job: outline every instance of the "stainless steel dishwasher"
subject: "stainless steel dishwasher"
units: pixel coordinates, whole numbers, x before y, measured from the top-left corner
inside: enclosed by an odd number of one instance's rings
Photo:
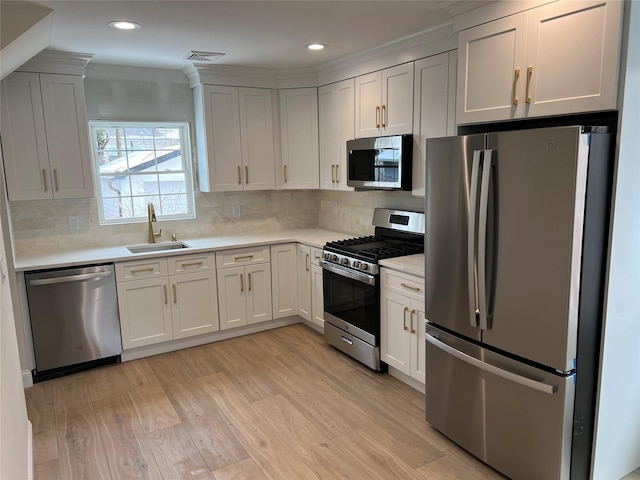
[[[25,277],[35,355],[36,368],[33,372],[33,378],[35,382],[96,366],[119,361],[122,349],[115,278],[113,264],[30,272],[25,273]]]

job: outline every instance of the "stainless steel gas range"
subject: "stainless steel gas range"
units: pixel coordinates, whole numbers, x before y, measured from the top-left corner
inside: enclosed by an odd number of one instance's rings
[[[375,208],[372,224],[376,227],[374,235],[326,243],[323,252],[323,259],[320,263],[323,269],[323,292],[325,325],[324,331],[325,341],[374,370],[386,371],[386,364],[380,361],[380,291],[379,260],[424,252],[424,231],[425,219],[423,213]]]

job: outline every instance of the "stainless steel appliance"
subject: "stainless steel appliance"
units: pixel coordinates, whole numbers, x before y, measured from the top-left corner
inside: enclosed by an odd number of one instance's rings
[[[373,189],[386,190],[412,190],[412,156],[413,142],[411,134],[394,136],[364,138],[347,141],[347,185],[353,187],[357,190],[369,190]]]
[[[448,437],[505,475],[518,480],[589,478],[596,381],[597,377],[610,199],[610,136],[601,129],[576,126],[522,130],[426,140],[425,314],[426,318],[426,420]]]
[[[378,260],[424,252],[424,214],[420,213],[377,208],[374,212],[373,223],[375,231],[373,236],[362,237],[327,243],[323,251],[323,259],[320,263],[323,269],[324,331],[325,341],[371,368],[380,371],[387,367],[380,359],[380,285]]]
[[[113,264],[105,265],[42,271],[26,272],[25,277],[36,365],[33,375],[34,381],[39,381],[96,365],[119,361],[122,349],[114,269]]]

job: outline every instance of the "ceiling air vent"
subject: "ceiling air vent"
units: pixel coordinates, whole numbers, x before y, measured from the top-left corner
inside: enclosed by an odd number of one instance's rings
[[[225,55],[225,53],[212,52],[200,51],[196,51],[192,50],[186,54],[183,58],[191,61],[198,62],[214,62],[221,57]]]

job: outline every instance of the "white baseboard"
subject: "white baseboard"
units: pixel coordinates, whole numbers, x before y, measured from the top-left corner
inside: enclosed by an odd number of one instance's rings
[[[389,365],[388,369],[388,373],[401,381],[424,394],[425,392],[425,384],[422,383],[409,376],[395,368]]]
[[[33,381],[32,374],[30,370],[23,370],[21,373],[22,377],[23,387],[25,388],[32,387],[33,385]]]

